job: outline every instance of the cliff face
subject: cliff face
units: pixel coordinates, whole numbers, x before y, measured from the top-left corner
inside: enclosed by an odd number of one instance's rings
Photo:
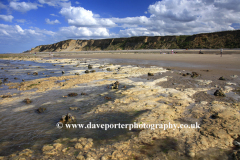
[[[148,36],[125,38],[104,39],[98,40],[67,40],[52,44],[48,45],[41,45],[36,47],[31,50],[31,52],[52,52],[57,51],[55,52],[68,51],[86,51],[109,50],[123,50],[146,49],[168,49],[203,48],[215,49],[222,48],[240,48],[240,30],[233,31],[228,31],[211,33],[207,33],[187,36],[164,36],[146,37]]]

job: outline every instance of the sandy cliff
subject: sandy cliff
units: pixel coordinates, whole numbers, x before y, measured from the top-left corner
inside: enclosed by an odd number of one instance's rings
[[[123,50],[146,49],[163,49],[194,48],[207,48],[211,49],[224,48],[240,48],[240,30],[235,30],[233,31],[227,31],[210,33],[206,33],[194,35],[169,36],[160,36],[150,37],[146,36],[138,37],[122,38],[118,38],[95,40],[73,40],[71,39],[48,45],[41,45],[34,48],[29,51],[34,52],[52,52],[57,51],[55,52],[68,51],[82,51],[113,50]]]

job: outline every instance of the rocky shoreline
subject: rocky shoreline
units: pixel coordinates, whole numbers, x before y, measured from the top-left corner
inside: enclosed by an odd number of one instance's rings
[[[6,156],[1,156],[0,159],[27,159],[75,159],[84,160],[99,159],[103,160],[110,159],[201,159],[240,159],[240,113],[239,77],[236,75],[229,76],[219,79],[223,75],[218,75],[218,78],[214,77],[206,77],[203,75],[209,71],[196,72],[153,66],[121,65],[107,63],[103,64],[99,63],[97,59],[46,59],[21,57],[23,58],[8,58],[12,60],[33,61],[41,63],[52,63],[58,67],[62,66],[62,71],[68,66],[74,66],[74,70],[65,71],[62,76],[54,76],[54,73],[49,77],[14,83],[3,82],[5,86],[20,91],[20,95],[9,94],[9,97],[3,97],[7,95],[1,95],[0,106],[12,106],[14,111],[21,112],[26,110],[31,111],[40,107],[45,107],[46,111],[51,110],[51,107],[65,105],[76,118],[78,123],[86,122],[99,123],[124,123],[124,122],[140,124],[191,124],[200,123],[200,128],[191,129],[187,128],[167,129],[165,130],[160,128],[152,130],[142,128],[117,134],[111,131],[107,132],[101,131],[102,140],[98,140],[89,136],[69,138],[62,137],[57,139],[52,143],[43,145],[40,150],[36,150],[29,148],[12,153]],[[82,86],[86,86],[97,89],[95,93],[86,92],[82,92]],[[36,94],[42,94],[49,98],[47,101],[39,100]],[[89,108],[84,108],[83,102],[91,102],[95,104]],[[106,141],[108,134],[116,134],[113,141]],[[13,108],[19,101],[25,101],[20,107]],[[67,113],[59,108],[57,112],[66,115]],[[96,72],[85,73],[86,70],[95,70]],[[99,87],[103,89],[100,94],[97,93]],[[52,99],[50,92],[55,91]],[[4,108],[0,108],[2,113],[4,113]],[[50,114],[48,112],[39,115]],[[30,108],[29,105],[35,105]],[[37,114],[31,112],[28,114]],[[28,103],[30,99],[32,103]],[[53,106],[46,105],[47,103]],[[96,132],[96,135],[101,132]],[[102,100],[98,102],[94,101]]]

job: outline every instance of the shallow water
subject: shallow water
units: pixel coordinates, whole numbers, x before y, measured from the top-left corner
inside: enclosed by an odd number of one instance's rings
[[[111,123],[129,123],[140,113],[132,112],[118,112],[108,111],[100,113],[93,117],[89,112],[101,105],[108,105],[107,101],[113,101],[117,98],[123,97],[123,95],[117,94],[115,90],[108,89],[106,85],[98,86],[94,86],[90,84],[81,84],[76,88],[64,90],[53,90],[42,93],[36,93],[32,94],[28,97],[33,101],[31,104],[26,104],[22,101],[27,97],[23,97],[17,89],[8,89],[8,87],[3,84],[1,89],[0,94],[11,93],[9,94],[16,93],[12,98],[18,97],[14,104],[10,103],[4,106],[0,106],[0,121],[1,125],[0,134],[0,155],[8,155],[16,151],[19,151],[28,148],[40,151],[42,146],[47,143],[51,143],[58,138],[68,138],[83,137],[92,138],[100,143],[103,141],[108,141],[110,143],[119,137],[122,139],[130,138],[131,135],[136,133],[131,132],[126,129],[110,129],[106,131],[102,129],[57,129],[56,124],[64,114],[70,113],[76,117],[76,123],[88,124],[89,122],[102,124]],[[54,70],[53,76],[61,76],[62,66],[58,64],[60,66],[54,66],[50,63],[41,63],[26,61],[8,61],[0,60],[0,64],[4,69],[0,71],[2,79],[8,78],[8,82],[21,82],[22,79],[29,80],[44,78]],[[68,66],[64,66],[65,75],[72,75],[74,68],[72,64]],[[62,96],[72,92],[78,93],[78,96],[64,98]],[[46,111],[39,115],[35,110],[40,107],[45,107]],[[69,110],[69,107],[78,107],[80,110]],[[86,67],[78,67],[77,70],[86,70]],[[108,96],[112,98],[111,100],[105,100],[105,96]],[[38,72],[38,76],[31,75],[34,72]],[[86,95],[81,95],[82,91],[88,94]],[[26,73],[28,72],[32,73],[29,75]],[[98,95],[104,93],[104,96]],[[19,66],[19,70],[15,68]],[[14,79],[15,76],[19,79]],[[40,73],[45,73],[44,75]]]

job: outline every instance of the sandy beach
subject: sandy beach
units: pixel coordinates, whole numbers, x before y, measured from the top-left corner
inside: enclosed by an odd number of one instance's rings
[[[4,58],[0,60],[1,68],[1,83],[0,121],[2,125],[0,132],[2,139],[0,143],[0,159],[94,159],[165,159],[234,159],[239,158],[240,136],[240,82],[240,54],[225,55],[207,54],[202,55],[196,54],[95,54],[55,54],[52,58],[45,54],[30,55],[22,54],[16,57]],[[102,128],[68,128],[64,127],[60,129],[55,125],[59,122],[66,124],[110,124],[134,124],[142,127],[131,129],[129,127],[123,128],[110,128],[106,130]],[[69,112],[74,118],[63,119]],[[156,128],[144,128],[144,125],[151,126]],[[9,126],[6,121],[14,125]],[[160,128],[166,124],[167,128]]]

